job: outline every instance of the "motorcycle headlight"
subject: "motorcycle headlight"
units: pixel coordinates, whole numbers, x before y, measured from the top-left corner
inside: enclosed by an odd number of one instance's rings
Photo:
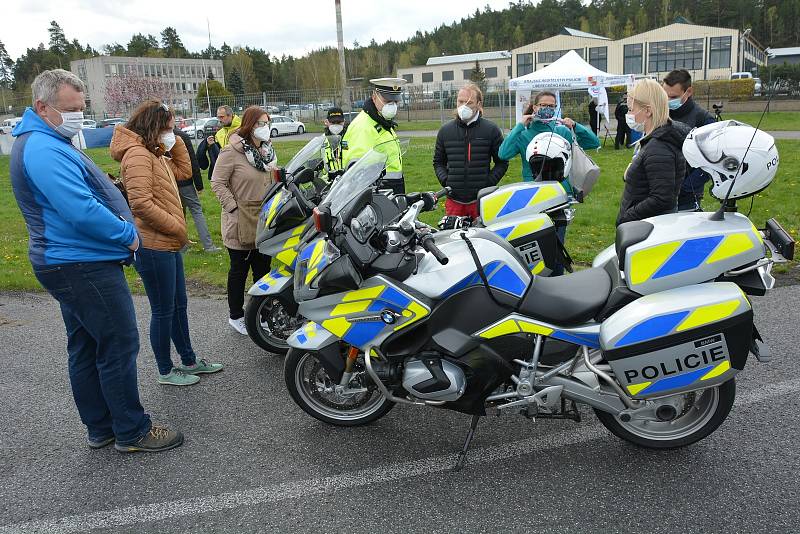
[[[378,221],[377,215],[371,205],[367,205],[356,217],[352,219],[350,226],[351,230],[358,241],[365,244],[369,237],[375,229]]]

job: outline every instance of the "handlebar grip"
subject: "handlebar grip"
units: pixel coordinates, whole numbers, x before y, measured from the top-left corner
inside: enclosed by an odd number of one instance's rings
[[[450,187],[444,187],[444,188],[434,194],[437,199],[443,198],[448,196],[451,189]]]
[[[422,245],[425,251],[429,252],[436,258],[439,263],[443,265],[448,265],[449,259],[436,245],[433,236],[428,234],[422,238]]]

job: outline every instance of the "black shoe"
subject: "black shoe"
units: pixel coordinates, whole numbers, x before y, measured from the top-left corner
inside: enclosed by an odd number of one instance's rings
[[[87,437],[87,443],[90,449],[99,449],[104,447],[114,442],[116,437],[112,435],[112,436],[105,438],[96,440],[89,437]]]
[[[123,445],[115,442],[115,449],[120,452],[157,452],[164,451],[178,447],[183,443],[183,437],[182,432],[171,430],[164,426],[152,425],[151,430],[144,436],[137,441],[131,444]]]

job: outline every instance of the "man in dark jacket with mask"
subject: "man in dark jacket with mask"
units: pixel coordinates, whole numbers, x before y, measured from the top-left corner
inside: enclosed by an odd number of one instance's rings
[[[715,118],[692,99],[693,92],[691,76],[687,70],[674,70],[667,75],[662,82],[662,86],[667,94],[670,118],[688,126],[689,130],[715,122]],[[678,211],[692,211],[699,210],[703,194],[704,184],[711,178],[708,174],[699,169],[692,168],[687,166],[686,173],[678,199]]]
[[[179,194],[184,211],[184,217],[187,209],[188,208],[192,216],[197,231],[205,252],[213,253],[222,250],[214,245],[203,213],[202,208],[198,194],[204,189],[202,179],[201,170],[196,156],[192,147],[192,141],[189,135],[176,126],[173,131],[175,135],[181,137],[188,149],[192,167],[192,177],[184,180],[176,180],[178,185]],[[188,243],[184,250],[190,249]]]
[[[438,132],[433,161],[434,169],[440,184],[452,188],[445,205],[446,215],[478,217],[477,193],[480,189],[497,184],[507,171],[508,162],[499,158],[498,152],[503,140],[503,136],[499,128],[493,123],[481,117],[482,111],[482,92],[478,86],[470,83],[460,90],[457,97],[456,118],[443,126]],[[493,160],[494,168],[490,167]]]

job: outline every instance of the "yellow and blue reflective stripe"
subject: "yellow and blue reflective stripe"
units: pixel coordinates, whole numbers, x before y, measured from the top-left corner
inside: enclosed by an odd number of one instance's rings
[[[521,298],[527,288],[527,282],[523,280],[507,265],[499,261],[493,261],[483,267],[486,274],[490,287],[504,291]],[[452,286],[443,294],[442,298],[446,298],[457,292],[465,289],[469,287],[484,284],[478,272],[474,272],[461,280]]]
[[[701,265],[723,239],[722,235],[702,238],[691,239],[684,242],[678,249],[658,270],[652,277],[654,279],[665,277],[693,269]]]
[[[614,344],[614,348],[620,347],[650,340],[665,336],[673,332],[680,332],[699,327],[731,317],[740,307],[742,301],[738,299],[733,299],[724,302],[700,306],[694,309],[684,310],[647,319],[631,328],[627,333]]]

